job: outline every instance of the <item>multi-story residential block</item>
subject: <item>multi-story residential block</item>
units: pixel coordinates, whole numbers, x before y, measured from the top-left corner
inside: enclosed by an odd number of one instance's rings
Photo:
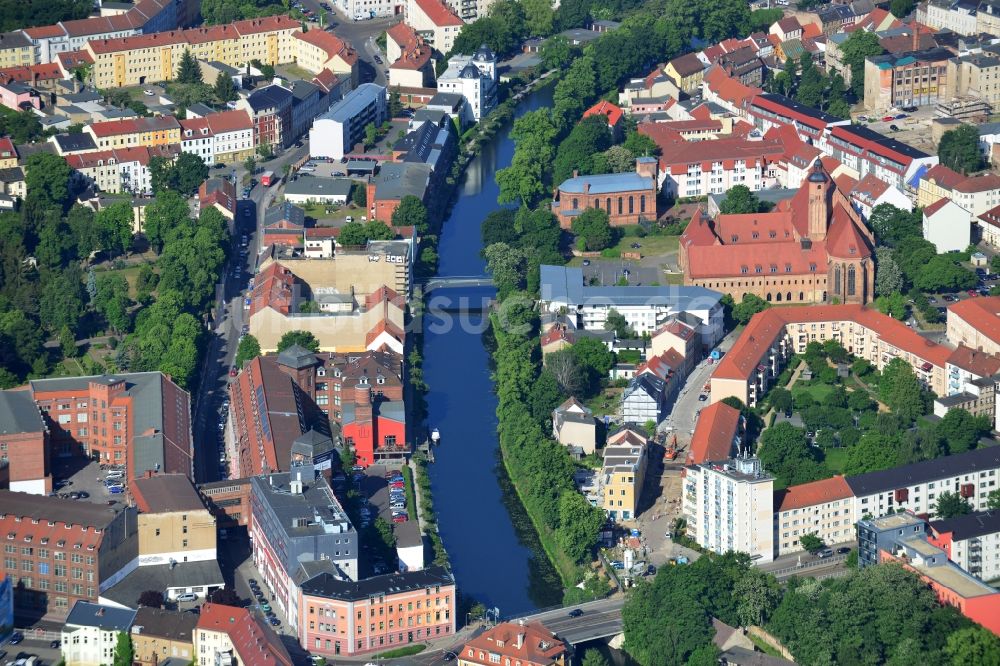
[[[770,302],[818,303],[834,298],[843,302],[866,303],[874,298],[873,236],[852,206],[846,192],[841,189],[817,159],[812,170],[794,197],[780,203],[772,212],[746,215],[720,215],[712,222],[697,212],[682,235],[678,260],[686,284],[720,290],[738,299],[750,292]]]
[[[682,495],[682,511],[687,521],[687,535],[701,546],[718,553],[733,551],[746,553],[758,561],[768,562],[774,559],[774,540],[772,523],[774,478],[764,472],[759,460],[755,458],[738,458],[733,460],[690,465],[685,468]]]
[[[113,662],[119,634],[123,632],[128,633],[133,624],[136,614],[135,610],[108,605],[97,604],[84,601],[76,601],[60,632],[61,649],[66,666],[102,666]]]
[[[912,203],[908,196],[897,186],[891,185],[875,176],[870,172],[855,185],[850,192],[851,202],[865,220],[869,218],[874,208],[883,203],[887,203],[903,210],[912,210]]]
[[[317,74],[327,69],[337,75],[351,80],[352,87],[358,83],[358,55],[351,46],[332,33],[324,30],[310,30],[306,32],[295,32],[292,36],[297,64],[312,74]]]
[[[613,309],[622,314],[638,334],[652,333],[678,313],[687,313],[699,322],[697,331],[704,346],[713,347],[722,336],[721,293],[698,287],[657,287],[653,286],[601,287],[585,286],[580,268],[549,266],[541,266],[541,298],[544,311],[555,313],[565,310],[572,328],[590,331],[603,330],[609,311]]]
[[[955,607],[964,615],[994,633],[1000,633],[1000,592],[975,577],[950,560],[946,552],[929,540],[925,532],[925,522],[908,512],[873,520],[862,520],[858,527],[862,549],[877,551],[877,562],[896,562],[916,575],[934,591],[940,603]],[[868,557],[863,563],[859,554],[859,566],[872,564]]]
[[[434,177],[434,170],[430,164],[415,162],[404,162],[402,163],[383,163],[378,174],[370,178],[367,187],[367,200],[372,213],[369,217],[390,224],[394,213],[406,196],[414,196],[426,204],[429,200],[428,195],[432,192],[430,185]]]
[[[930,168],[938,163],[938,158],[891,138],[859,125],[844,125],[831,128],[828,138],[824,145],[824,153],[837,159],[845,166],[853,170],[861,179],[871,173],[888,184],[906,188],[915,174],[923,167]]]
[[[970,97],[985,101],[991,106],[996,106],[1000,99],[1000,57],[997,52],[997,47],[985,47],[983,52],[968,54],[953,58],[948,61],[947,77],[952,87],[952,94],[956,97]]]
[[[684,92],[691,93],[698,89],[701,85],[708,63],[699,58],[696,53],[688,53],[677,57],[667,63],[663,70],[665,75],[669,78]]]
[[[349,93],[346,97],[338,102],[328,111],[315,119],[309,134],[310,156],[327,158],[339,160],[352,151],[355,145],[364,139],[366,126],[370,124],[379,126],[388,118],[387,97],[387,88],[373,83],[365,83]]]
[[[386,32],[387,38],[386,55],[389,66],[388,83],[390,87],[403,87],[422,88],[433,85],[434,75],[431,59],[432,47],[424,42],[423,38],[410,25],[401,22],[394,25]]]
[[[437,79],[437,89],[439,93],[452,93],[462,95],[466,102],[463,112],[462,125],[480,121],[496,107],[498,82],[497,71],[497,57],[484,43],[472,56],[455,55],[448,59],[448,68]]]
[[[975,221],[977,225],[979,235],[982,241],[995,248],[1000,248],[1000,205],[979,216]]]
[[[465,22],[460,18],[451,7],[442,0],[407,0],[405,8],[406,21],[428,45],[435,49],[438,53],[445,54],[451,52],[456,38]]]
[[[570,648],[552,631],[539,622],[517,623],[504,622],[493,627],[465,643],[457,655],[457,666],[496,666],[496,664],[520,664],[520,666],[566,666],[570,658]]]
[[[653,138],[661,149],[659,160],[659,185],[663,191],[677,197],[698,197],[724,193],[736,185],[743,185],[754,191],[778,186],[778,175],[774,164],[783,159],[786,151],[784,143],[778,139],[750,140],[743,138],[718,138],[712,141],[671,140],[665,137],[665,132],[658,127],[659,123],[644,123],[639,126],[639,132]]]
[[[949,560],[953,562],[963,570],[983,581],[992,581],[1000,576],[1000,515],[994,511],[986,511],[957,516],[947,519],[931,521],[928,525],[928,541],[945,551]]]
[[[636,224],[643,220],[654,220],[657,215],[656,201],[657,191],[657,163],[655,158],[641,158],[636,159],[636,171],[632,173],[602,174],[572,177],[561,183],[554,194],[551,207],[562,228],[569,229],[574,219],[588,208],[602,209],[607,212],[611,226],[618,226]]]
[[[954,345],[963,345],[993,355],[1000,355],[1000,295],[962,300],[954,303],[948,308],[947,321],[947,340]],[[941,396],[941,391],[935,391]]]
[[[178,120],[181,130],[180,143],[181,151],[196,154],[208,164],[240,162],[253,155],[255,150],[254,123],[247,110],[231,110],[201,116]]]
[[[0,33],[0,68],[29,66],[35,64],[34,49],[32,42],[20,29],[12,32]]]
[[[194,645],[195,628],[199,619],[198,615],[186,612],[139,606],[136,612],[130,635],[132,643],[134,662],[146,666],[157,666],[168,659],[177,659],[190,661],[195,658]]]
[[[114,193],[129,193],[137,195],[152,195],[152,174],[149,168],[150,160],[154,157],[161,157],[172,162],[180,152],[180,147],[176,144],[151,147],[141,146],[107,149],[90,152],[69,154],[65,158],[67,163],[78,176],[101,192]]]
[[[220,666],[236,664],[243,666],[293,666],[293,660],[279,637],[264,620],[263,616],[251,614],[248,609],[211,603],[202,604],[194,639],[194,650],[197,657],[197,666]]]
[[[686,459],[687,465],[724,461],[738,456],[742,445],[743,420],[740,411],[723,402],[716,402],[702,409],[697,419]]]
[[[926,171],[920,179],[917,195],[917,206],[925,209],[940,200],[947,198],[977,217],[1000,205],[1000,176],[990,173],[974,176],[965,176],[944,165],[937,164]]]
[[[301,24],[284,14],[266,17],[242,20],[228,24],[107,39],[94,39],[78,46],[94,60],[92,74],[94,85],[102,89],[172,80],[176,75],[184,52],[189,51],[200,60],[219,62],[234,68],[241,68],[254,60],[273,65],[294,62],[301,53],[304,63],[314,64],[314,46],[309,42],[292,37],[301,30]]]
[[[392,16],[397,10],[398,5],[389,0],[337,0],[336,4],[344,13],[348,17],[356,21],[365,19]]]
[[[8,537],[1,572],[13,582],[15,610],[19,613],[62,621],[78,601],[97,602],[100,595],[138,565],[138,544],[135,509],[0,490],[0,528]]]
[[[648,373],[641,375],[637,374],[630,379],[622,394],[621,401],[623,422],[627,424],[644,424],[650,420],[658,422],[662,419],[665,404],[666,382],[664,378]]]
[[[216,539],[216,522],[191,482],[186,476],[177,473],[134,479],[129,489],[139,513],[138,520],[140,566],[217,560]]]
[[[198,189],[198,197],[199,211],[203,211],[210,207],[214,208],[229,220],[233,220],[235,216],[237,207],[237,198],[235,185],[229,178],[211,177],[202,182]]]
[[[774,492],[774,512],[773,523],[775,556],[804,551],[800,539],[806,535],[814,535],[827,544],[835,544],[855,540],[855,521],[853,492],[843,476],[835,476],[830,478],[792,486]]]
[[[144,117],[96,122],[84,127],[84,132],[91,136],[99,150],[133,147],[155,147],[181,143],[181,125],[174,116],[153,116]]]
[[[795,129],[801,140],[824,150],[827,135],[832,128],[844,125],[850,125],[850,121],[842,119],[801,104],[785,96],[768,93],[760,93],[744,101],[745,115],[760,131],[765,133],[772,128],[791,126]]]
[[[304,618],[300,616],[298,580],[325,572],[344,580],[354,581],[358,579],[358,534],[340,503],[323,477],[315,475],[313,465],[304,462],[293,465],[290,473],[273,473],[252,478],[250,501],[252,515],[250,525],[253,561],[273,599],[286,616],[289,626],[296,630],[302,629]]]
[[[948,61],[952,58],[952,53],[942,48],[934,48],[929,50],[910,52],[900,56],[889,54],[865,58],[865,108],[880,113],[894,107],[931,105],[950,100],[956,93],[949,75]]]
[[[731,349],[719,363],[712,375],[710,400],[714,403],[732,395],[751,406],[755,406],[769,389],[791,355],[803,352],[810,341],[836,340],[854,356],[868,360],[881,370],[893,358],[900,358],[910,364],[919,380],[938,395],[945,394],[946,364],[951,352],[947,347],[930,342],[904,324],[878,312],[856,305],[831,305],[806,307],[770,309],[753,317]]]
[[[311,653],[331,658],[346,657],[395,648],[413,643],[447,637],[454,634],[456,625],[456,590],[454,577],[442,567],[431,567],[425,570],[377,576],[357,582],[344,581],[326,571],[302,582],[297,615],[301,618],[297,637],[302,646]]]
[[[960,35],[977,35],[977,17],[980,0],[930,0],[918,12],[917,21],[937,30],[949,30]]]
[[[236,103],[245,109],[253,121],[256,146],[269,146],[276,150],[287,147],[293,139],[291,132],[293,97],[291,90],[283,85],[273,84],[256,90],[244,100]]]
[[[609,437],[604,450],[601,476],[602,480],[603,500],[602,506],[610,519],[623,521],[634,520],[637,516],[643,489],[649,453],[647,438],[632,430],[626,428]]]
[[[997,385],[1000,380],[1000,356],[978,351],[960,344],[948,359],[946,367],[947,377],[946,395],[936,398],[934,406],[934,414],[942,418],[950,409],[962,408],[975,416],[987,416],[994,425],[996,421],[996,403]]]

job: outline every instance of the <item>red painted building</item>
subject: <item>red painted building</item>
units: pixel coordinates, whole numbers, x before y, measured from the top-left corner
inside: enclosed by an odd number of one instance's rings
[[[49,432],[29,391],[0,391],[0,465],[5,469],[6,478],[0,479],[0,487],[8,487],[12,490],[43,495],[52,491],[52,481],[50,467]]]
[[[358,464],[366,467],[375,463],[377,459],[400,458],[408,451],[406,440],[405,409],[402,401],[376,401],[377,395],[373,395],[373,387],[367,377],[363,377],[353,389],[353,400],[342,405],[342,432],[346,444],[354,449]]]

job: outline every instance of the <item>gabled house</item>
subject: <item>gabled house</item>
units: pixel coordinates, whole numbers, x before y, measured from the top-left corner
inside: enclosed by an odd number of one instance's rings
[[[622,411],[624,423],[642,424],[650,420],[659,422],[663,409],[663,396],[666,385],[664,380],[652,373],[644,373],[635,375],[624,391],[622,398]]]
[[[589,455],[594,453],[596,448],[596,424],[592,410],[578,401],[575,397],[571,397],[552,411],[552,435],[561,444],[570,448],[572,453],[582,455]]]

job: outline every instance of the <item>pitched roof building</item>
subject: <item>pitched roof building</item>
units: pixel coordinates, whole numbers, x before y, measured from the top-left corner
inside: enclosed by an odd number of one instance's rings
[[[512,664],[519,663],[523,666],[563,666],[568,662],[569,648],[539,621],[521,624],[505,622],[494,627],[467,642],[458,654],[458,666],[489,666],[509,660]]]

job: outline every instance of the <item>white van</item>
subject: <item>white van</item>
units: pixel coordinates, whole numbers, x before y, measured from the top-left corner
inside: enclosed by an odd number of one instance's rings
[[[106,478],[110,480],[113,479],[120,479],[124,478],[124,472],[115,470],[114,470],[107,473]]]

